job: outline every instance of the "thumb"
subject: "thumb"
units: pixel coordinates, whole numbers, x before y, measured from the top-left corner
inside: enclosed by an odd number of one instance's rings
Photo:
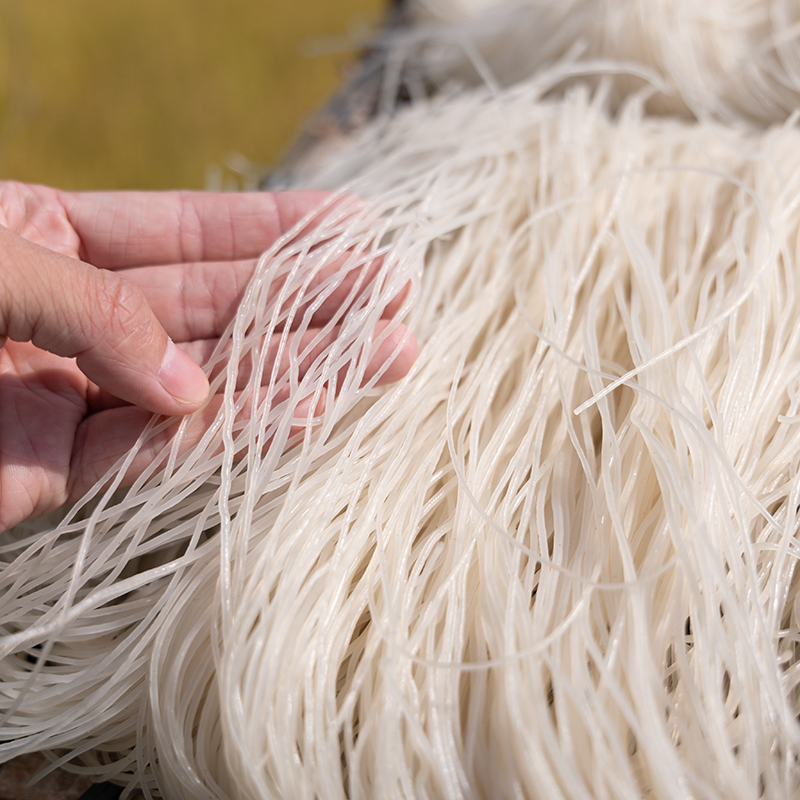
[[[189,413],[200,406],[208,393],[208,382],[201,369],[170,340],[139,289],[117,274],[56,253],[26,240],[0,226],[0,345],[6,337],[16,341],[30,341],[39,348],[64,357],[75,358],[78,367],[92,381],[115,396],[151,411],[169,415]]]

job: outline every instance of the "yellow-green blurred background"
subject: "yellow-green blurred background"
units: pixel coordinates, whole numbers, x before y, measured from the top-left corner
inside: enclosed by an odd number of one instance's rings
[[[236,153],[264,166],[278,162],[305,121],[341,83],[343,71],[384,14],[386,0],[0,0],[0,178],[51,184],[68,189],[202,187],[230,180],[226,164],[236,164]]]

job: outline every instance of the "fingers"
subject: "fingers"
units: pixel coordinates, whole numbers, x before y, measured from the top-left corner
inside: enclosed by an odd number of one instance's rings
[[[377,377],[375,385],[379,386],[396,382],[406,375],[416,359],[418,346],[415,338],[404,325],[399,324],[387,335],[383,334],[391,323],[381,320],[376,324],[373,339],[379,342],[364,371],[363,385]],[[321,357],[339,336],[341,328],[337,326],[327,334],[322,334],[321,329],[309,329],[301,335],[299,343],[291,342],[295,334],[290,334],[284,349],[280,348],[281,334],[273,334],[265,362],[266,366],[262,378],[262,385],[268,383],[273,372],[274,361],[281,351],[281,360],[277,370],[277,375],[285,375],[291,368],[290,352],[295,348],[298,354],[297,379],[302,380],[315,361]],[[197,364],[206,364],[216,349],[217,340],[211,339],[180,344],[181,349]],[[96,392],[88,398],[90,413],[96,413],[121,406],[121,401],[105,392]],[[252,362],[247,358],[238,365],[235,390],[240,391],[246,387],[252,375]],[[224,357],[212,369],[209,377],[212,382],[227,367],[227,361]],[[344,376],[340,374],[338,383],[339,387]]]
[[[71,462],[70,499],[76,499],[88,490],[132,448],[151,416],[142,409],[127,406],[106,409],[88,416],[79,427]],[[407,373],[417,356],[417,342],[404,326],[399,325],[384,338],[372,354],[364,375],[365,384],[378,376],[377,385],[398,381]],[[139,451],[125,476],[125,485],[132,483],[152,462],[169,442],[177,430],[178,421],[150,439]],[[181,444],[181,453],[195,446],[215,419],[223,401],[222,395],[216,395],[190,421]],[[338,335],[338,331],[314,341],[319,331],[309,331],[301,337],[300,352],[304,355],[299,367],[299,380]],[[297,405],[293,416],[299,422],[290,429],[290,437],[303,432],[310,418],[323,414],[327,393],[324,387],[311,414],[312,397],[306,398]],[[196,356],[208,355],[202,349],[212,349],[212,342],[184,345]],[[241,390],[250,378],[248,368],[240,368],[236,389]],[[389,323],[381,321],[376,325],[375,340],[380,341]],[[245,422],[251,406],[247,404],[237,422]],[[288,387],[278,396],[278,402],[285,400],[288,395]],[[277,335],[272,342],[273,356],[277,347]],[[288,369],[288,359],[281,363],[281,370]]]
[[[365,368],[363,380],[364,385],[377,376],[376,385],[384,385],[398,381],[408,373],[417,355],[417,341],[406,327],[400,323],[384,338],[384,332],[391,323],[381,320],[375,326],[374,339],[380,342]],[[316,361],[325,355],[329,348],[340,336],[341,329],[337,326],[325,335],[318,329],[311,329],[301,334],[299,343],[293,341],[294,335],[289,335],[285,347],[281,350],[281,333],[272,336],[265,362],[267,366],[262,377],[262,384],[268,382],[272,373],[284,376],[291,368],[290,352],[296,348],[298,354],[297,377],[300,381]],[[182,349],[198,363],[206,363],[217,345],[215,339],[182,344]],[[236,390],[243,390],[252,376],[252,362],[248,359],[240,362],[237,373]],[[221,361],[211,371],[210,377],[212,381],[226,369],[226,361]],[[280,352],[281,359],[276,371],[273,366]]]
[[[199,408],[208,393],[208,384],[202,371],[168,337],[140,290],[120,276],[53,252],[23,239],[0,227],[0,342],[6,337],[18,342],[30,341],[38,347],[58,355],[76,359],[78,367],[92,381],[111,394],[151,411],[166,414],[185,414]]]
[[[95,485],[135,444],[152,415],[142,409],[129,406],[110,409],[88,417],[78,428],[72,460],[67,502],[77,500]],[[146,441],[137,453],[125,474],[122,485],[127,486],[133,483],[158,456],[175,435],[180,421],[176,421]],[[190,419],[180,445],[180,453],[186,452],[199,443],[204,434],[215,419],[223,403],[223,395],[217,395],[196,415]],[[312,411],[313,395],[297,404],[294,415],[297,423],[290,428],[288,440],[305,431],[310,420],[324,412],[326,392],[322,389]],[[236,422],[245,422],[252,409],[247,403]],[[221,444],[217,452],[223,449]],[[238,458],[244,453],[237,453]]]
[[[330,196],[327,192],[313,191],[233,193],[180,192],[121,192],[59,193],[59,198],[80,240],[80,257],[98,267],[113,269],[158,264],[173,264],[189,262],[236,260],[256,257]]]
[[[239,262],[213,262],[144,267],[118,271],[120,275],[134,283],[143,293],[153,311],[162,322],[167,333],[176,342],[210,339],[221,335],[233,317],[246,289],[257,262],[253,259]],[[373,259],[366,270],[363,265],[348,268],[349,256],[345,254],[320,271],[309,283],[305,293],[311,299],[324,283],[333,279],[320,306],[315,309],[309,324],[316,327],[324,325],[343,308],[357,285],[366,286],[378,274],[382,261],[380,257]],[[383,315],[388,317],[394,313],[405,295],[405,290],[384,309]],[[312,300],[310,299],[300,305],[294,317],[294,325],[298,324]],[[296,297],[296,292],[288,297],[284,305],[290,308]],[[276,280],[272,297],[280,290],[282,283]]]
[[[121,270],[117,273],[141,289],[151,308],[171,338],[178,343],[219,337],[235,314],[257,263],[256,258],[245,261],[196,263],[165,266],[152,266]]]

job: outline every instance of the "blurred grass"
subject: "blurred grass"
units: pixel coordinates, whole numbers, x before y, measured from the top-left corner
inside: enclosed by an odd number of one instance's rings
[[[204,187],[209,169],[223,165],[232,152],[265,165],[277,162],[305,120],[340,84],[344,67],[354,56],[353,33],[377,24],[385,7],[380,0],[109,0],[0,0],[0,178],[45,183],[71,189]],[[352,51],[309,56],[308,50],[325,44]]]

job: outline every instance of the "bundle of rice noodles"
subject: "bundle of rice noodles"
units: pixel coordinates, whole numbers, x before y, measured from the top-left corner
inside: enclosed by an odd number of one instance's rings
[[[800,103],[800,54],[797,43],[800,32],[800,5],[794,0],[557,0],[409,0],[407,14],[415,24],[403,37],[390,40],[395,59],[405,58],[409,86],[434,83],[474,84],[487,79],[476,61],[484,62],[499,83],[510,84],[554,63],[574,63],[616,76],[614,103],[657,73],[664,83],[647,105],[648,112],[693,115],[699,119],[715,118],[728,123],[746,121],[765,124],[785,119]]]
[[[703,121],[648,113],[655,93],[670,87],[668,75],[622,97],[616,77],[580,82],[576,62],[566,59],[515,82],[450,91],[397,109],[354,134],[328,163],[304,174],[309,184],[364,198],[363,207],[332,200],[262,256],[244,301],[207,368],[224,401],[202,437],[191,437],[191,421],[155,420],[125,460],[75,507],[6,532],[0,540],[0,754],[47,750],[54,763],[169,798],[792,798],[800,792],[800,231],[800,135],[793,117],[757,130],[755,107],[778,115],[793,90],[777,99],[741,81],[714,95],[699,73],[689,97],[705,99]],[[402,347],[402,322],[413,330],[421,348],[414,368],[400,383],[380,388],[365,366],[379,347]],[[303,330],[325,297],[345,291],[346,303],[306,351],[286,343],[289,326]],[[790,9],[789,2],[730,2],[731,31]],[[668,3],[596,3],[610,19],[634,12],[661,20]],[[711,17],[695,33],[708,65],[718,56]],[[748,127],[723,124],[722,104],[752,118]],[[149,465],[128,490],[125,474]],[[667,47],[671,28],[651,28]]]

